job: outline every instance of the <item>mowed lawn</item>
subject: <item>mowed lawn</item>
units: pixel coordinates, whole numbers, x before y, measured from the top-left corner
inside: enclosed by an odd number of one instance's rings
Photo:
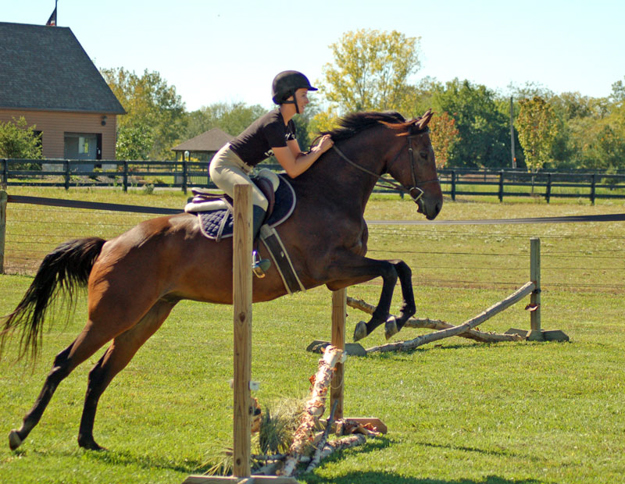
[[[347,360],[345,388],[346,415],[382,417],[390,429],[387,436],[331,457],[313,472],[297,477],[305,483],[621,483],[625,474],[625,281],[625,222],[605,223],[520,225],[370,225],[369,256],[376,258],[404,258],[412,267],[419,315],[459,324],[500,300],[529,280],[529,238],[540,237],[542,252],[542,320],[544,329],[560,329],[571,337],[568,343],[514,342],[487,345],[456,337],[404,353],[388,353]],[[55,355],[73,340],[87,319],[84,294],[68,324],[60,313],[44,336],[43,350],[35,367],[14,360],[16,340],[10,339],[0,362],[0,432],[5,436],[0,449],[0,483],[180,483],[190,474],[204,473],[232,443],[232,308],[183,301],[102,396],[94,436],[107,453],[79,450],[76,439],[89,370],[103,354],[101,350],[62,383],[38,426],[17,452],[9,451],[7,433],[18,425],[37,397]],[[254,307],[253,379],[262,385],[254,395],[264,407],[306,396],[319,356],[304,351],[312,340],[330,338],[331,293],[320,288]],[[40,257],[65,238],[92,235],[111,237],[145,217],[58,209],[42,215],[25,206],[8,206],[7,266],[22,274],[0,276],[0,314],[12,311],[32,281],[32,274],[12,262],[23,255],[22,239],[42,241],[28,251],[28,257]],[[446,203],[440,218],[455,220],[624,213],[624,203],[544,203],[527,200],[504,202],[470,199]],[[50,190],[42,196],[174,207],[184,203],[183,194],[158,192],[152,195]],[[420,219],[411,202],[380,196],[369,203],[367,220]],[[480,330],[502,332],[511,327],[529,329],[529,314],[524,301],[483,324]],[[378,280],[349,289],[348,294],[375,303],[382,288]],[[348,334],[365,314],[349,309]],[[366,347],[385,343],[380,329],[363,343]],[[394,339],[412,339],[426,330],[407,329]],[[397,312],[401,303],[398,289],[392,310]]]

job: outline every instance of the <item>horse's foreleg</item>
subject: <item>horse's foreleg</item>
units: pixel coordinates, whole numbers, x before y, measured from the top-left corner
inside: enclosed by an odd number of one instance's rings
[[[356,327],[354,333],[354,342],[367,336],[380,325],[386,322],[388,318],[394,290],[398,277],[398,273],[395,266],[390,262],[365,258],[350,254],[349,258],[333,261],[330,273],[336,277],[332,282],[327,284],[329,288],[333,290],[368,281],[378,277],[383,277],[383,286],[380,298],[377,306],[373,313],[370,321],[366,323],[361,321]]]
[[[111,345],[90,373],[78,438],[78,442],[81,447],[93,450],[104,450],[95,441],[93,435],[93,428],[99,399],[112,380],[120,371],[124,369],[142,345],[157,331],[168,316],[176,303],[174,302],[158,301],[150,310],[135,326],[114,338]]]
[[[387,321],[389,317],[390,308],[395,286],[397,282],[398,276],[396,269],[392,264],[384,261],[376,261],[380,262],[381,274],[380,274],[383,279],[383,287],[378,304],[372,315],[371,320],[363,325],[362,322],[358,323],[354,331],[354,341],[357,341],[369,335],[379,326]]]
[[[416,312],[416,305],[414,296],[414,292],[412,284],[412,272],[409,266],[404,261],[398,260],[390,261],[396,269],[400,282],[402,290],[403,302],[400,312],[400,316],[398,319],[392,318],[388,319],[385,325],[385,332],[386,340],[399,332],[411,316],[412,317]]]

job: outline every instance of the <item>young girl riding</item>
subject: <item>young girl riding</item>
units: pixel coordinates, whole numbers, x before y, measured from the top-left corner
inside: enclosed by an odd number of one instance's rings
[[[295,126],[292,118],[297,114],[301,114],[309,102],[307,92],[317,90],[301,72],[289,70],[280,73],[273,79],[272,90],[273,101],[279,108],[259,118],[237,137],[218,151],[210,164],[209,170],[210,178],[218,187],[233,198],[235,184],[250,184],[253,188],[253,237],[256,238],[265,219],[268,203],[264,195],[252,182],[249,176],[255,166],[273,154],[289,177],[295,178],[303,173],[324,153],[332,147],[333,142],[329,135],[322,137],[317,145],[307,152],[302,152],[295,135]]]

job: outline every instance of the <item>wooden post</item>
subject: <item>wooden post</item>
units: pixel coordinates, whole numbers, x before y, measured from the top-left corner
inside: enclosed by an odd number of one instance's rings
[[[345,336],[347,301],[346,288],[332,292],[332,325],[331,344],[341,350],[345,350]],[[331,393],[330,408],[334,406],[334,401],[338,401],[334,416],[335,420],[343,419],[343,399],[344,363],[338,363],[336,368],[331,385]]]
[[[6,191],[0,190],[0,274],[4,274],[4,261],[5,247],[6,225],[6,210],[7,206],[8,196]]]
[[[0,189],[5,190],[8,188],[8,166],[9,160],[7,159],[3,159],[2,162],[2,169],[0,181]]]
[[[250,386],[251,376],[252,299],[252,230],[251,225],[252,203],[252,191],[250,185],[236,185],[234,193],[234,233],[233,242],[234,246],[233,265],[234,355],[234,439],[233,472],[235,477],[249,477],[251,473],[250,463],[251,453],[251,422],[253,410],[251,404]]]
[[[233,309],[234,331],[234,379],[233,383],[234,397],[233,460],[233,476],[214,476],[190,475],[183,484],[259,483],[264,482],[275,484],[298,484],[294,478],[278,476],[251,476],[251,426],[253,410],[250,391],[251,377],[252,307],[253,282],[252,267],[252,192],[251,185],[235,185],[234,196],[233,272]]]
[[[540,332],[541,328],[541,294],[540,268],[541,264],[540,257],[540,238],[531,238],[530,253],[530,281],[534,283],[535,287],[530,296],[530,303],[533,310],[530,313],[531,330]]]
[[[451,175],[451,197],[454,202],[456,198],[456,174],[455,170],[452,170]]]
[[[69,190],[70,186],[70,164],[69,160],[64,160],[64,181],[65,191]]]
[[[188,188],[188,163],[183,154],[183,158],[182,165],[183,169],[182,182],[182,189],[185,195],[187,194]]]

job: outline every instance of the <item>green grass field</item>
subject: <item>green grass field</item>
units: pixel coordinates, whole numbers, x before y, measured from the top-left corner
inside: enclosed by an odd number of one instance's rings
[[[477,483],[481,484],[558,483],[621,483],[625,472],[625,332],[623,328],[625,282],[625,222],[600,224],[416,226],[374,225],[370,226],[370,257],[405,259],[412,267],[419,315],[459,324],[500,300],[529,279],[529,238],[540,237],[542,249],[542,327],[566,331],[570,343],[507,343],[486,345],[455,337],[408,353],[374,355],[347,360],[345,386],[346,415],[374,415],[386,421],[390,432],[382,438],[332,457],[311,473],[299,475],[301,483]],[[100,453],[80,450],[76,439],[88,373],[102,353],[96,354],[62,383],[37,428],[17,452],[9,451],[7,439],[0,446],[0,483],[177,483],[212,466],[232,440],[232,315],[231,308],[182,301],[164,325],[114,381],[101,399],[95,431],[96,440],[110,451]],[[306,395],[319,357],[304,350],[312,340],[330,338],[331,294],[321,288],[254,307],[253,379],[262,383],[255,395],[263,406]],[[13,310],[32,280],[29,267],[15,262],[19,256],[38,260],[64,238],[88,235],[114,236],[146,216],[53,210],[43,215],[24,206],[8,206],[6,265],[18,274],[0,276],[0,315]],[[0,434],[18,426],[40,390],[55,355],[69,344],[81,329],[87,315],[83,295],[73,318],[66,326],[60,316],[45,335],[43,351],[36,367],[14,362],[15,346],[8,348],[0,363]],[[440,218],[455,220],[612,213],[623,213],[623,202],[543,203],[528,199],[501,203],[490,201],[461,200],[446,203]],[[183,194],[167,192],[117,194],[96,190],[49,191],[38,195],[144,205],[182,206]],[[369,220],[409,220],[419,217],[411,203],[382,195],[371,201],[366,215]],[[502,332],[511,327],[529,329],[529,315],[522,302],[483,324],[480,330]],[[349,289],[348,294],[374,303],[380,292],[378,280]],[[365,314],[349,309],[348,334]],[[364,343],[371,347],[385,341],[380,329]],[[407,340],[423,332],[409,328],[398,336]],[[24,250],[21,241],[37,243]],[[392,311],[397,312],[401,301],[397,297]]]

